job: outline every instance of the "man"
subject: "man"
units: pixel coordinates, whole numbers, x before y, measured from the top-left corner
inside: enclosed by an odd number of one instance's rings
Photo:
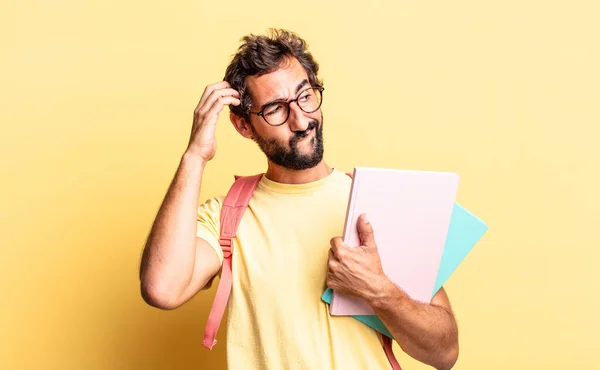
[[[201,290],[208,287],[221,268],[223,253],[219,245],[220,211],[224,197],[215,197],[197,207],[204,168],[216,153],[215,128],[219,114],[225,105],[230,105],[230,120],[241,135],[256,142],[267,158],[267,169],[256,190],[244,215],[235,240],[230,308],[227,323],[227,362],[230,369],[386,369],[390,367],[376,331],[350,317],[332,317],[320,296],[326,287],[366,300],[393,335],[403,350],[415,359],[441,370],[452,368],[458,357],[457,327],[448,298],[443,287],[427,305],[412,300],[383,274],[372,228],[364,214],[358,224],[361,246],[351,249],[339,238],[342,232],[351,179],[342,172],[329,166],[323,159],[323,114],[321,108],[324,88],[318,77],[318,65],[308,51],[305,42],[293,33],[280,30],[268,36],[247,36],[226,71],[225,81],[207,86],[195,110],[191,137],[154,223],[145,248],[141,268],[141,290],[146,303],[162,309],[173,309],[185,303]]]

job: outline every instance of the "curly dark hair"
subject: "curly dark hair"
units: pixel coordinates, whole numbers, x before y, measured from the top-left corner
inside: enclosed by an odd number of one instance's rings
[[[224,80],[241,94],[241,106],[230,105],[231,112],[248,120],[251,107],[251,99],[246,82],[246,76],[260,76],[277,70],[285,59],[292,57],[296,58],[307,73],[311,85],[315,87],[322,87],[322,81],[317,78],[319,66],[309,51],[307,43],[295,33],[287,30],[279,29],[270,29],[267,35],[248,35],[242,38],[243,42],[227,68]]]

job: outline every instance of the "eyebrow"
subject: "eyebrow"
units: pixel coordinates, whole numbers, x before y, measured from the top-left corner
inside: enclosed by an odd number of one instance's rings
[[[308,79],[304,79],[304,80],[300,82],[297,86],[295,90],[295,94],[297,95],[303,87],[307,85],[309,83]],[[267,106],[277,102],[284,101],[286,100],[282,98],[276,98],[278,99],[274,99],[262,105],[260,109],[262,110],[263,109]]]

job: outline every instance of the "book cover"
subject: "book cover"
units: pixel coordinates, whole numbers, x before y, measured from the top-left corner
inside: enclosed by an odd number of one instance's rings
[[[373,228],[384,273],[413,299],[428,303],[437,277],[457,191],[459,177],[456,173],[409,170],[356,167],[349,199],[343,237],[344,242],[353,248],[360,245],[356,225],[359,215],[365,212]],[[333,291],[329,312],[333,315],[374,315],[371,307],[365,302],[357,298],[346,296]]]

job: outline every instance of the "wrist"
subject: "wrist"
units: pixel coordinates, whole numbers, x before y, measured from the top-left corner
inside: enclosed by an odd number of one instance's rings
[[[379,278],[373,280],[372,287],[372,293],[365,299],[371,307],[376,308],[384,307],[391,302],[395,301],[399,294],[400,290],[387,276],[384,275]]]
[[[204,157],[199,154],[198,154],[191,150],[187,149],[184,153],[182,157],[182,163],[189,164],[195,167],[195,166],[199,166],[203,168],[205,167],[208,162]]]

